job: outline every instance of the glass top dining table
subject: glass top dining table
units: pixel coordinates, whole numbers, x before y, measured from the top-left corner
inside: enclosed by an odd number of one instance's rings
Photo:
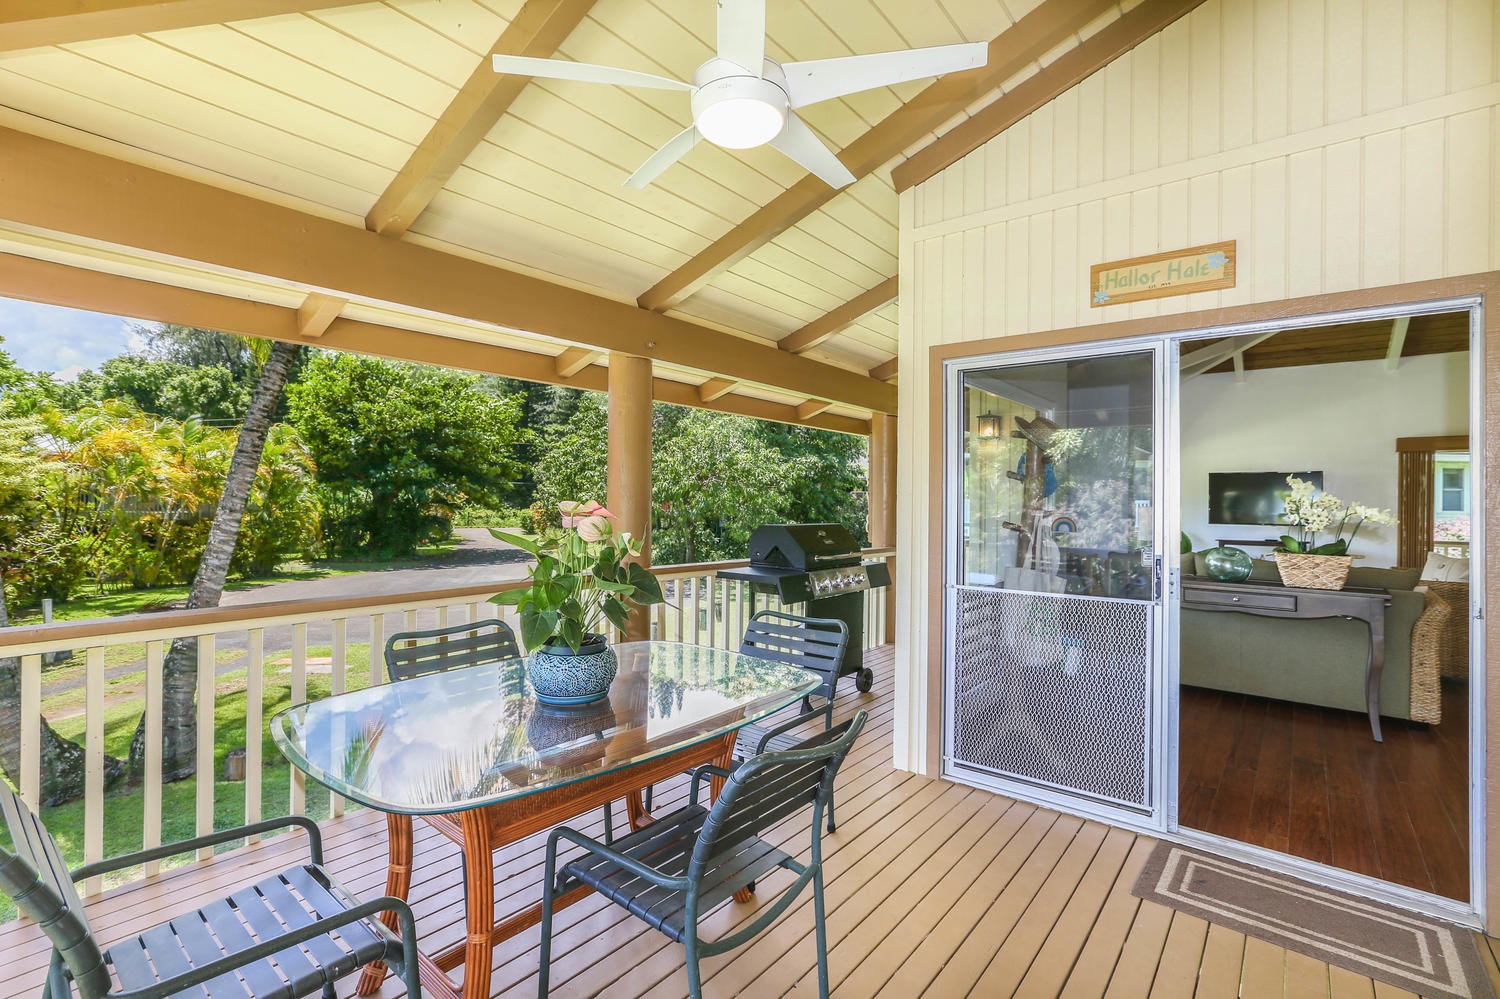
[[[549,707],[534,700],[520,658],[442,672],[328,697],[290,708],[273,717],[271,735],[293,765],[340,795],[387,813],[444,815],[594,778],[728,733],[794,703],[816,687],[817,676],[800,668],[709,647],[653,641],[616,644],[620,667],[607,699],[584,707]]]
[[[535,701],[521,660],[507,660],[432,674],[337,695],[287,709],[272,718],[272,738],[295,766],[340,795],[386,813],[389,855],[386,895],[406,898],[414,863],[412,816],[419,815],[462,848],[467,933],[464,941],[434,956],[421,949],[423,993],[443,999],[488,999],[493,945],[537,924],[538,906],[495,921],[493,850],[624,796],[632,825],[651,821],[640,805],[640,789],[704,762],[730,766],[738,729],[793,704],[817,688],[818,675],[794,666],[707,647],[655,641],[616,644],[620,668],[606,700],[584,707],[553,708]],[[369,965],[357,988],[359,996],[377,991],[386,969]],[[462,986],[454,984],[448,972],[464,967]],[[381,917],[394,930],[393,913]],[[570,905],[576,892],[557,900]]]

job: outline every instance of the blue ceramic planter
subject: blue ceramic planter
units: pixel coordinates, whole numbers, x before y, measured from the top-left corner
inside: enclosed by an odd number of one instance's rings
[[[537,701],[553,706],[568,707],[591,704],[607,698],[618,669],[618,659],[616,653],[601,636],[590,635],[576,653],[566,645],[544,645],[528,658],[527,671]]]

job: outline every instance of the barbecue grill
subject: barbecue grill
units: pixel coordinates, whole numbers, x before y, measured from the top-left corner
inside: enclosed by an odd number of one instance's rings
[[[749,566],[720,570],[717,577],[750,582],[756,592],[776,594],[783,603],[806,603],[806,616],[842,619],[851,634],[838,675],[856,675],[856,687],[863,692],[871,690],[874,673],[863,666],[864,590],[890,585],[891,579],[885,561],[863,561],[858,544],[848,530],[839,524],[772,524],[755,529],[750,538]]]

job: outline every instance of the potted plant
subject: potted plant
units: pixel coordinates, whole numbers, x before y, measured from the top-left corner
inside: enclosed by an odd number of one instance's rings
[[[1344,584],[1354,557],[1348,551],[1363,523],[1392,524],[1396,522],[1390,511],[1355,503],[1347,504],[1330,493],[1319,494],[1316,486],[1295,476],[1287,476],[1290,493],[1286,496],[1283,517],[1286,523],[1297,528],[1296,534],[1283,534],[1275,555],[1278,569],[1286,585],[1325,589],[1340,589]],[[1319,544],[1318,534],[1331,530],[1332,538]]]
[[[536,556],[528,586],[504,591],[491,599],[491,603],[518,608],[522,640],[529,651],[528,672],[536,697],[544,703],[567,706],[593,703],[606,697],[619,663],[604,634],[607,623],[621,629],[626,625],[631,605],[644,606],[664,601],[659,581],[642,565],[626,560],[641,553],[641,543],[619,529],[613,514],[596,502],[565,501],[557,505],[563,524],[535,539],[516,533],[492,529],[491,534]]]

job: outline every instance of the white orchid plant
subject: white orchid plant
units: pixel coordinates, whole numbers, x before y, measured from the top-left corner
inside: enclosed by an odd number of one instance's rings
[[[1285,498],[1284,522],[1299,529],[1295,534],[1283,534],[1277,552],[1324,555],[1346,555],[1360,529],[1365,523],[1390,525],[1396,522],[1389,510],[1355,503],[1347,504],[1331,493],[1320,493],[1314,484],[1289,474],[1287,481],[1290,491]],[[1319,544],[1317,535],[1331,531],[1332,540]]]
[[[522,636],[527,649],[534,651],[545,644],[566,645],[576,653],[590,636],[602,633],[605,620],[622,629],[626,626],[630,605],[660,604],[664,599],[660,583],[647,568],[626,560],[641,553],[641,543],[619,529],[614,514],[596,502],[565,501],[558,504],[563,526],[536,539],[517,533],[491,529],[494,536],[537,556],[530,570],[531,585],[504,591],[490,599],[493,603],[518,607]]]

